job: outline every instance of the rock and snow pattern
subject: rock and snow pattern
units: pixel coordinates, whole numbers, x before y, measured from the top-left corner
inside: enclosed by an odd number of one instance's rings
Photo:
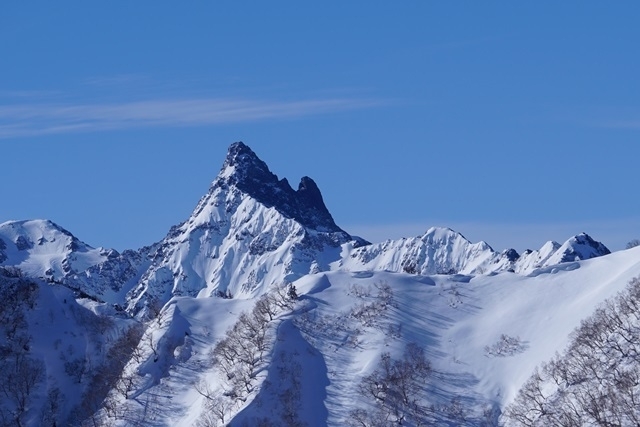
[[[472,243],[459,233],[447,228],[431,228],[422,236],[405,239],[393,240],[354,249],[343,264],[343,268],[402,272],[425,275],[434,274],[446,274],[469,273],[474,272],[494,259],[496,255],[490,246],[484,242]]]
[[[296,190],[273,173],[248,146],[240,142],[231,145],[219,174],[187,220],[171,228],[163,239],[142,249],[122,251],[91,247],[48,220],[12,221],[0,224],[0,286],[11,302],[0,304],[0,355],[10,362],[2,372],[14,385],[25,379],[8,373],[32,366],[38,375],[29,376],[27,399],[15,399],[8,387],[0,383],[0,425],[219,426],[265,426],[520,425],[502,414],[535,369],[567,346],[573,330],[604,301],[613,297],[640,273],[640,248],[613,253],[583,232],[561,244],[550,240],[538,250],[497,252],[485,242],[473,243],[449,228],[430,228],[421,236],[372,244],[336,226],[313,179],[303,176]]]
[[[10,221],[0,224],[0,266],[17,268],[30,277],[64,283],[69,287],[101,300],[121,304],[129,288],[135,284],[146,267],[145,258],[147,247],[136,251],[127,250],[120,253],[114,249],[94,248],[81,241],[65,229],[48,220],[29,220],[25,221]]]
[[[354,270],[367,270],[401,272],[424,275],[445,274],[482,274],[509,271],[525,274],[531,273],[538,269],[566,262],[584,260],[611,253],[602,243],[594,241],[591,237],[584,233],[574,236],[561,245],[552,241],[547,242],[540,250],[535,251],[527,250],[521,255],[511,248],[500,253],[496,252],[485,242],[471,243],[461,234],[448,228],[438,228],[432,227],[421,236],[396,240],[390,240],[353,249],[339,267]]]
[[[249,147],[240,142],[231,145],[221,171],[210,187],[208,194],[203,197],[188,220],[172,229],[151,254],[153,262],[131,294],[130,309],[135,312],[147,309],[151,303],[162,305],[175,295],[202,296],[222,295],[243,298],[259,296],[271,286],[293,281],[307,274],[330,270],[330,264],[340,259],[342,245],[348,242],[353,246],[360,246],[368,242],[352,237],[336,225],[324,204],[320,191],[311,178],[303,177],[297,190],[293,190],[286,179],[279,180]]]

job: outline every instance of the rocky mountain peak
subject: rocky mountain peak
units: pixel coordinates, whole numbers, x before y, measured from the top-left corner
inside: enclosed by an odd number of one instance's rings
[[[306,176],[301,179],[297,190],[293,189],[286,178],[281,179],[269,170],[268,165],[256,155],[251,148],[241,142],[236,142],[230,145],[222,168],[218,176],[212,185],[212,189],[233,186],[268,207],[273,207],[286,217],[294,219],[307,228],[323,231],[334,232],[340,232],[344,231],[337,226],[325,205],[319,189],[315,182],[310,178]]]
[[[248,146],[241,142],[234,142],[229,148],[218,179],[222,179],[229,184],[235,185],[242,189],[249,189],[261,183],[268,184],[278,183],[278,179],[276,175],[271,172],[265,162],[260,159]]]
[[[603,244],[593,239],[587,234],[583,232],[567,240],[558,250],[558,254],[562,254],[558,261],[563,262],[588,259],[609,254],[610,250]]]

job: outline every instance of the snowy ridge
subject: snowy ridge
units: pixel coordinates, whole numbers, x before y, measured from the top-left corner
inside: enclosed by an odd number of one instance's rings
[[[343,268],[355,270],[364,269],[371,270],[401,272],[426,275],[435,274],[473,273],[495,258],[495,253],[490,246],[483,242],[472,244],[463,235],[448,228],[437,228],[431,227],[423,236],[406,239],[393,240],[354,249],[343,264]]]
[[[594,240],[585,233],[581,233],[569,239],[561,245],[553,241],[546,242],[539,251],[525,251],[513,264],[513,268],[515,272],[526,274],[531,273],[536,269],[543,268],[567,262],[590,259],[592,258],[610,254],[609,249],[601,243]]]
[[[93,248],[80,241],[68,231],[48,220],[29,220],[25,221],[11,221],[0,224],[0,238],[4,242],[0,245],[3,249],[2,265],[11,265],[19,268],[29,275],[35,277],[49,277],[53,279],[60,280],[71,274],[75,274],[106,260],[108,255],[106,250]]]
[[[527,251],[521,256],[511,249],[498,254],[485,242],[471,243],[459,233],[447,228],[431,228],[422,236],[374,244],[353,237],[337,226],[324,204],[320,191],[311,178],[303,177],[297,190],[293,190],[286,179],[278,179],[246,144],[239,142],[231,145],[220,172],[187,221],[172,228],[162,241],[137,251],[128,250],[120,253],[112,249],[92,248],[61,227],[47,220],[11,221],[0,225],[0,265],[18,267],[30,276],[59,281],[101,300],[127,306],[131,313],[156,313],[173,295],[208,296],[217,295],[247,298],[258,296],[274,285],[292,281],[307,274],[337,269],[406,272],[417,274],[481,274],[502,271],[513,271],[524,274],[559,263],[609,254],[608,248],[583,233],[570,239],[562,245],[550,241],[538,251]]]
[[[401,272],[424,275],[443,274],[483,274],[504,271],[512,271],[522,274],[529,274],[538,269],[566,262],[588,259],[611,253],[602,243],[594,241],[591,237],[584,233],[570,238],[562,245],[552,241],[546,243],[540,250],[534,251],[527,250],[521,255],[511,248],[500,253],[496,252],[485,242],[471,243],[461,234],[448,228],[438,228],[432,227],[422,236],[405,239],[393,240],[348,250],[349,254],[338,267],[350,270],[367,270]]]
[[[94,248],[79,240],[68,231],[49,220],[26,220],[24,221],[11,221],[0,224],[0,265],[18,268],[30,277],[60,282],[101,300],[122,304],[125,294],[136,282],[145,266],[145,248],[139,251],[127,250],[121,253],[113,249]]]
[[[519,258],[515,260],[513,267],[514,271],[521,273],[526,273],[531,272],[546,265],[551,257],[557,252],[561,245],[554,241],[548,241],[538,250],[526,250]]]
[[[548,265],[581,260],[584,260],[609,254],[610,253],[609,249],[600,242],[593,240],[590,236],[585,233],[581,233],[569,239],[548,259],[546,264]]]

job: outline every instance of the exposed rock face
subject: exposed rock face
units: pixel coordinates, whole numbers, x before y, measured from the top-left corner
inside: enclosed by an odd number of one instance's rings
[[[247,146],[241,142],[236,142],[229,147],[228,153],[218,178],[213,182],[209,195],[219,188],[228,189],[233,187],[260,203],[269,208],[273,207],[286,218],[293,219],[304,227],[325,232],[344,232],[335,223],[325,205],[321,194],[315,182],[310,178],[305,176],[301,179],[296,192],[289,184],[286,178],[279,180],[277,176],[271,172],[265,163]]]

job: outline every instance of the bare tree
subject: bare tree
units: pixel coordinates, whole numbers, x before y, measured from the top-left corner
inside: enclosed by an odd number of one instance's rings
[[[12,421],[18,426],[23,426],[25,415],[31,403],[30,398],[36,387],[44,378],[45,370],[43,361],[33,359],[28,356],[27,352],[18,352],[13,354],[10,358],[4,360],[0,367],[0,390],[10,404],[12,409],[8,409],[12,416]],[[7,411],[7,407],[3,407],[3,412]]]
[[[272,324],[279,314],[292,309],[295,303],[293,296],[296,288],[281,286],[260,297],[251,311],[241,313],[234,325],[225,332],[225,336],[217,343],[210,353],[213,363],[224,376],[223,382],[225,389],[222,395],[213,395],[209,389],[200,383],[195,389],[206,398],[204,415],[200,421],[202,425],[214,425],[213,421],[222,421],[232,406],[229,402],[235,404],[238,400],[243,401],[248,395],[254,391],[254,384],[256,375],[264,361],[263,357],[272,344],[274,337],[269,335]]]
[[[423,422],[427,412],[423,398],[423,389],[426,381],[431,372],[430,364],[425,356],[423,348],[414,343],[410,343],[406,347],[401,359],[393,360],[388,352],[382,354],[378,368],[363,379],[359,386],[361,394],[371,397],[377,409],[377,415],[374,420],[357,410],[351,412],[350,418],[356,420],[351,425],[375,426],[379,420],[400,425],[407,421],[417,425]]]
[[[199,381],[195,386],[196,391],[206,399],[204,403],[204,411],[199,418],[197,426],[200,427],[216,427],[219,425],[224,425],[232,410],[236,405],[235,400],[228,396],[214,393],[210,388],[208,384],[203,381]]]
[[[264,317],[269,321],[272,321],[278,313],[277,306],[275,303],[273,295],[269,293],[262,295],[257,301],[255,306],[253,310],[258,315]]]

